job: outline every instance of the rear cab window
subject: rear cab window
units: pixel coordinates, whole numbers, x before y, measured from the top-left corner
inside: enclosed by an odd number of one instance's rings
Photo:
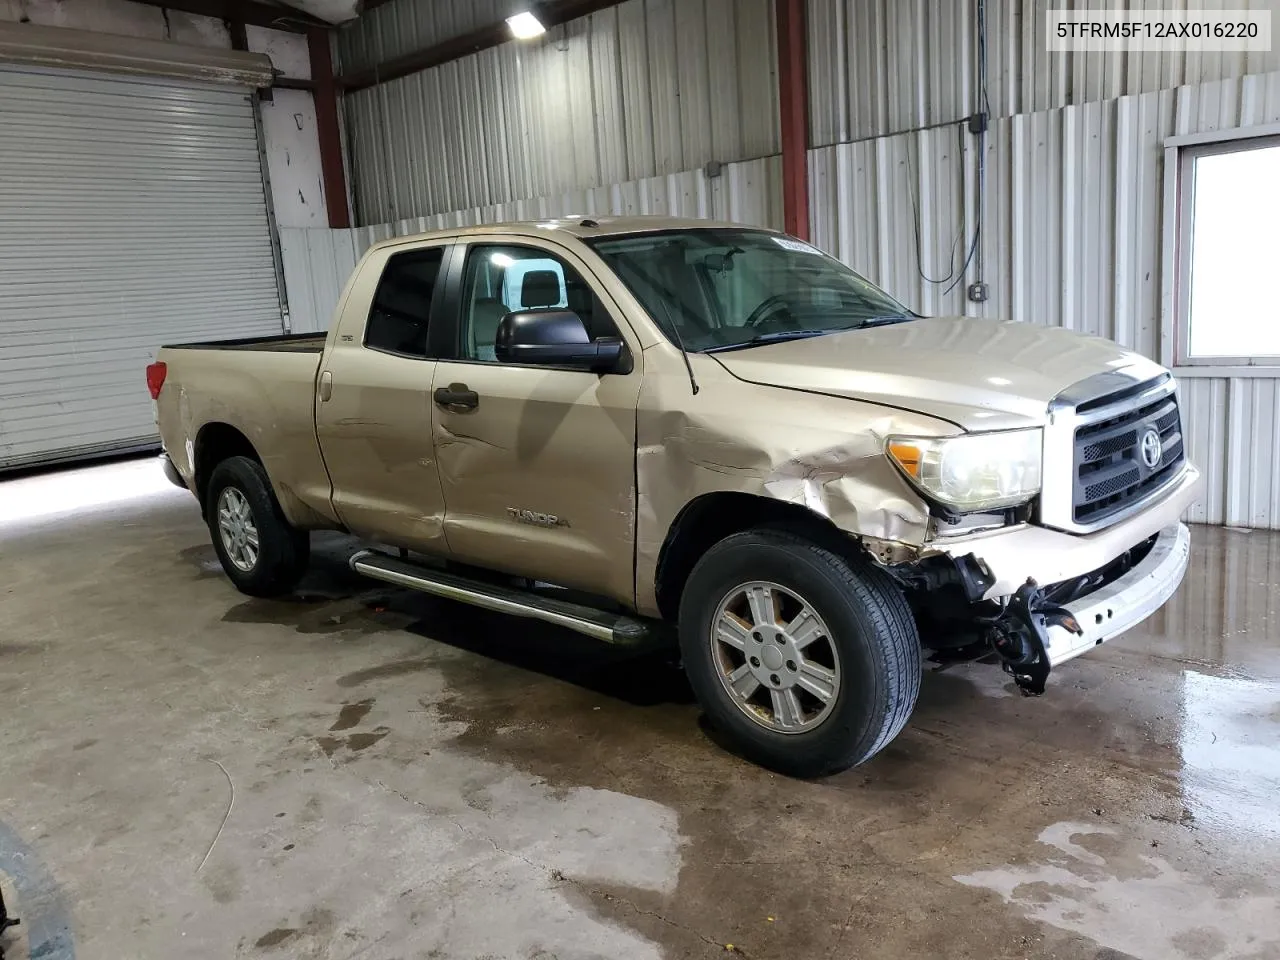
[[[374,294],[364,336],[364,346],[370,349],[412,358],[426,358],[428,351],[428,333],[433,302],[441,285],[441,269],[447,246],[438,246],[394,254],[387,262]]]

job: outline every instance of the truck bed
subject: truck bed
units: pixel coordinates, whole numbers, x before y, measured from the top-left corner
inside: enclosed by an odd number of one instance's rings
[[[323,353],[326,341],[326,333],[300,333],[294,334],[166,345],[163,349],[204,350],[234,350],[268,352],[309,353]]]
[[[253,449],[269,474],[277,496],[296,522],[306,519],[315,523],[328,519],[329,481],[319,450],[315,427],[317,377],[325,344],[325,335],[303,334],[192,343],[160,348],[156,362],[164,365],[164,377],[157,401],[158,422],[164,446],[176,469],[190,484],[195,474],[202,430],[213,427],[213,437],[239,434]]]

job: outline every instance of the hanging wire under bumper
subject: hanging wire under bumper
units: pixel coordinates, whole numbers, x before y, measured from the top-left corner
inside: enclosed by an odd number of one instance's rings
[[[1166,603],[1182,581],[1188,564],[1190,536],[1186,525],[1179,523],[1165,528],[1136,550],[1146,550],[1125,572],[1083,595],[1077,595],[1091,577],[1043,587],[1029,579],[1006,603],[999,614],[986,620],[986,639],[1024,695],[1038,696],[1043,693],[1051,670],[1139,624]],[[1126,557],[1116,563],[1128,563]]]

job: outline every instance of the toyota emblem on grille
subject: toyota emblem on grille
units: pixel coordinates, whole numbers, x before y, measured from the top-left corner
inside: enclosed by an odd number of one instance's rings
[[[1158,467],[1162,459],[1162,443],[1159,431],[1152,427],[1147,430],[1143,435],[1140,442],[1140,454],[1143,462],[1150,470]]]

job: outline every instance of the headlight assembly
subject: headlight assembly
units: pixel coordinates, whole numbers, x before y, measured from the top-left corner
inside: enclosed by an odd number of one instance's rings
[[[1036,429],[970,434],[945,438],[889,437],[885,452],[909,480],[931,499],[958,512],[1008,507],[1026,502],[1038,493],[1041,485],[1042,430]]]

